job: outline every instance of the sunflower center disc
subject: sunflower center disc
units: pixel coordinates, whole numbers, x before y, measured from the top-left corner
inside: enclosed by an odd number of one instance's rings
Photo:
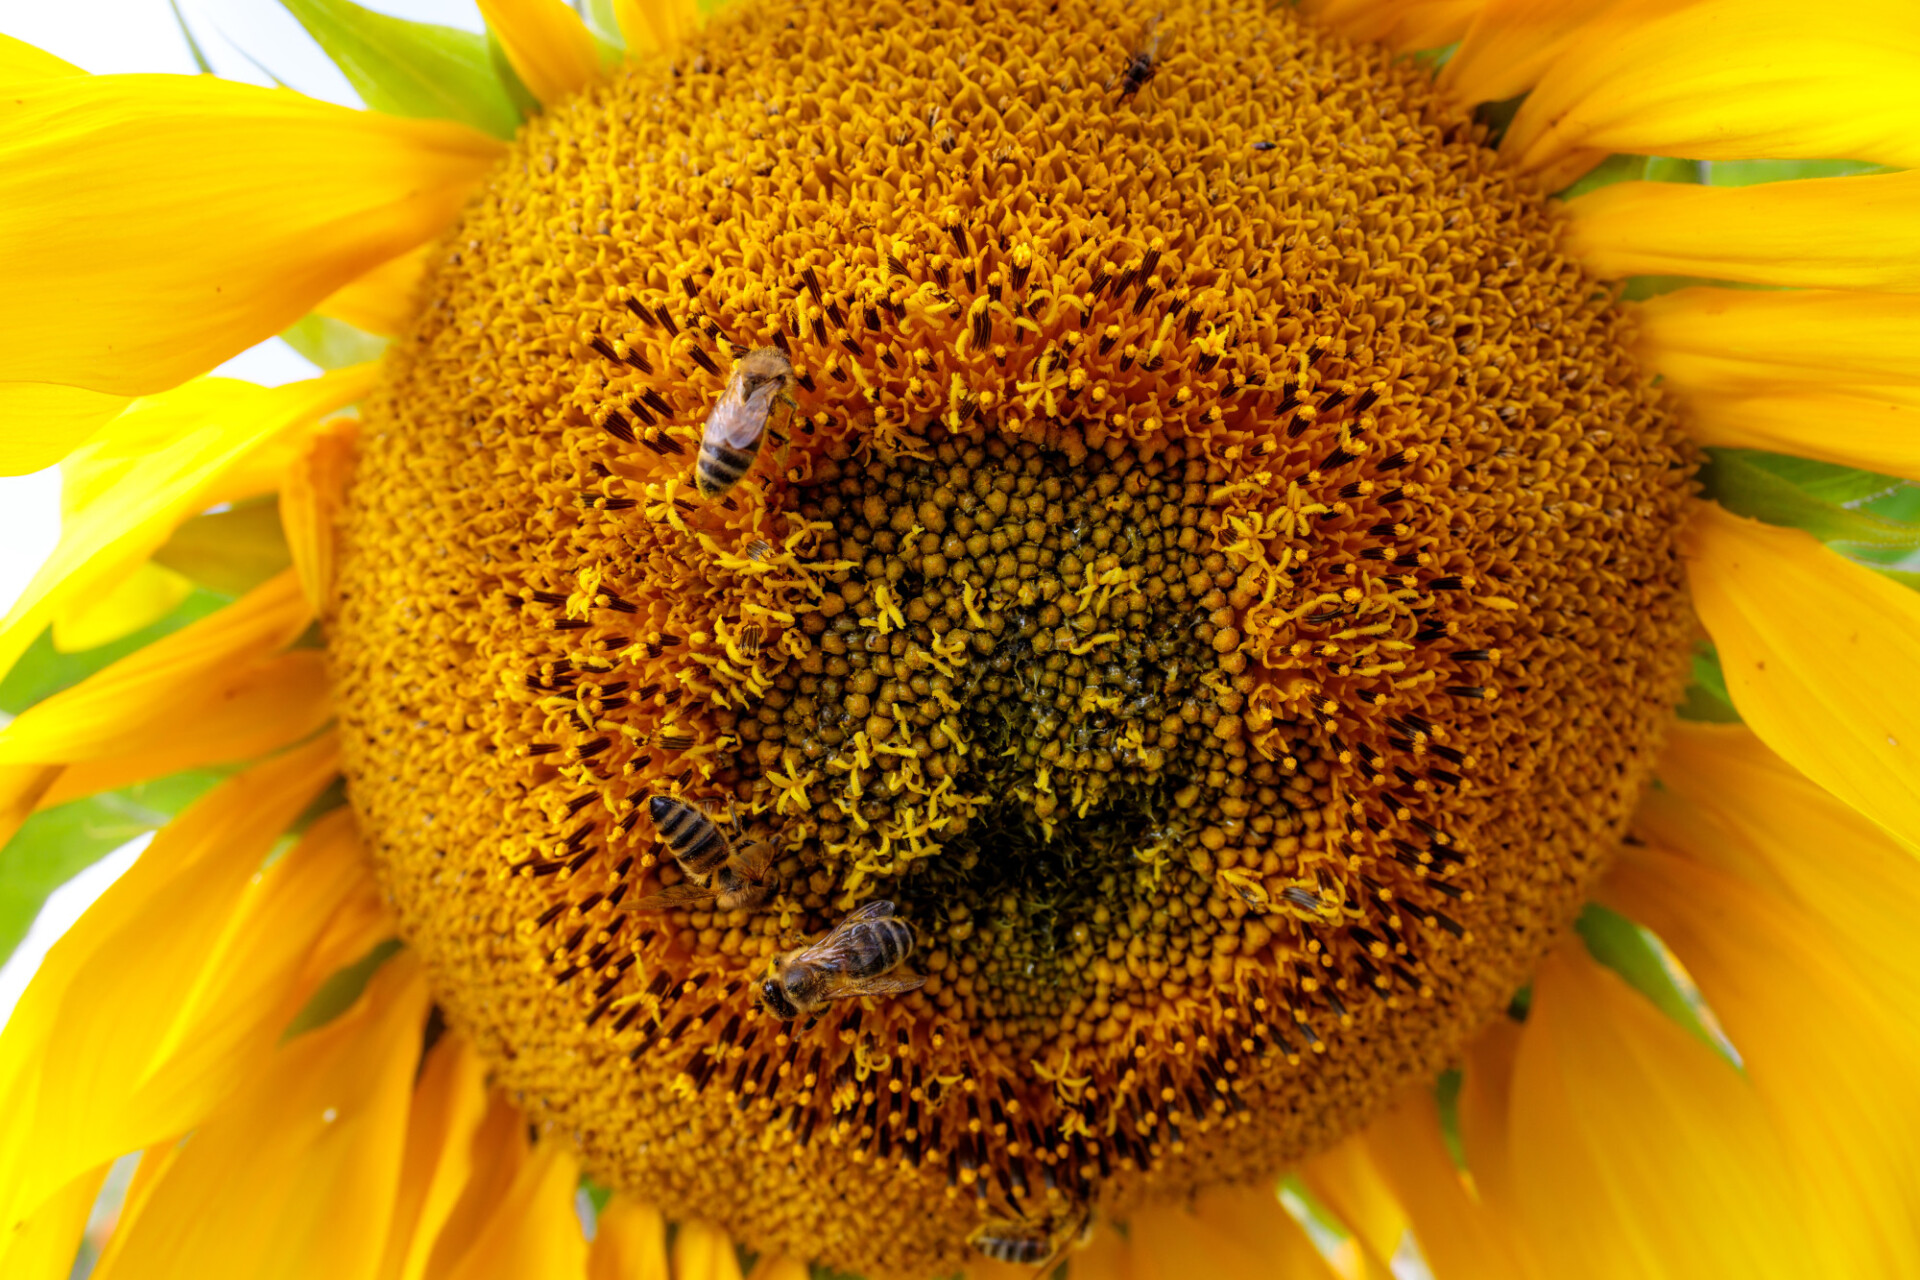
[[[1689,618],[1675,543],[1691,459],[1627,352],[1630,337],[1608,294],[1557,253],[1555,216],[1412,67],[1259,6],[1170,7],[1151,25],[1118,3],[802,3],[723,16],[671,63],[646,62],[536,119],[437,254],[419,318],[368,406],[331,630],[352,794],[409,941],[429,963],[442,1007],[534,1117],[571,1136],[594,1176],[768,1248],[874,1275],[931,1275],[964,1266],[977,1231],[1038,1234],[1212,1182],[1266,1175],[1360,1127],[1401,1088],[1440,1069],[1577,911],[1637,799],[1683,677]],[[788,1024],[753,1002],[771,958],[880,898],[915,928],[917,992],[842,1001]],[[646,814],[654,794],[695,802],[771,853],[765,901],[725,912],[704,898],[633,910],[683,877]],[[770,346],[790,354],[797,381],[746,479],[711,500],[693,482],[703,423],[741,355]]]

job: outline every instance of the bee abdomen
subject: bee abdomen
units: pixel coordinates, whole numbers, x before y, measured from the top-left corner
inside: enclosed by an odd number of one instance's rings
[[[866,940],[870,950],[861,976],[878,976],[891,970],[904,961],[913,949],[914,939],[912,929],[906,922],[896,919],[882,919],[870,922],[865,926]]]
[[[708,442],[702,444],[696,467],[696,481],[702,497],[711,498],[721,495],[738,483],[753,465],[759,448],[743,450],[716,443]]]
[[[691,876],[707,876],[726,861],[730,853],[729,843],[716,827],[709,823],[705,832],[685,847],[675,849],[675,855],[683,870]]]
[[[655,797],[650,805],[656,829],[686,874],[697,876],[706,875],[726,860],[730,851],[727,840],[710,818],[693,806],[663,797]]]
[[[974,1248],[991,1260],[1012,1264],[1032,1264],[1040,1262],[1049,1254],[1049,1243],[1046,1239],[1027,1235],[985,1235],[974,1242]]]

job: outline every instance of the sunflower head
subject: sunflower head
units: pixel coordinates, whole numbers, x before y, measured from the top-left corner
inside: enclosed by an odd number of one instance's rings
[[[794,1253],[888,1275],[953,1268],[984,1221],[1046,1222],[1269,1172],[1352,1131],[1408,1080],[1439,1069],[1577,911],[1637,798],[1683,676],[1686,621],[1675,543],[1691,460],[1640,371],[1611,296],[1558,252],[1556,217],[1415,70],[1276,11],[1175,8],[1148,24],[1116,4],[949,6],[909,25],[872,6],[810,5],[726,16],[674,59],[640,64],[535,122],[438,252],[419,318],[370,401],[331,637],[356,800],[408,937],[434,967],[449,1012],[533,1111],[573,1132],[595,1174]],[[870,903],[893,903],[914,942],[883,997],[841,967],[806,971],[847,999],[799,997],[768,971]],[[725,910],[722,848],[763,850],[766,901]],[[689,860],[668,808],[710,818],[715,844]]]

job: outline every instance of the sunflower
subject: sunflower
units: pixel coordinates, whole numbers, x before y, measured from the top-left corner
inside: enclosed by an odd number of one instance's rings
[[[485,37],[397,21],[339,0],[287,0],[372,109],[200,77],[95,76],[0,40],[0,297],[8,469],[63,466],[63,537],[1,628],[0,835],[22,867],[103,811],[159,828],[147,850],[50,953],[0,1038],[0,1272],[65,1276],[109,1170],[138,1156],[95,1274],[367,1277],[943,1275],[1214,1275],[1539,1277],[1920,1275],[1920,953],[1920,683],[1916,414],[1917,11],[1895,2],[1423,0],[1131,7],[1114,0],[854,0],[720,9],[618,0],[585,24],[557,0],[482,0]],[[204,375],[281,330],[332,370],[274,389]],[[750,418],[732,485],[699,472],[720,403]],[[844,941],[891,915],[883,961]]]

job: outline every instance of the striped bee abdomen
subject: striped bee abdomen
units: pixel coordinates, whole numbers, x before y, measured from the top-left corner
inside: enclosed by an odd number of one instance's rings
[[[1052,1241],[1045,1235],[999,1234],[985,1234],[974,1241],[974,1247],[987,1258],[1003,1263],[1033,1265],[1047,1258],[1055,1251]]]
[[[657,831],[684,872],[692,877],[706,877],[726,861],[731,852],[730,843],[716,824],[697,807],[665,796],[653,796],[649,803],[650,813]]]
[[[713,498],[732,488],[751,468],[758,454],[758,441],[752,449],[745,450],[733,448],[713,441],[704,441],[699,453],[696,468],[696,482],[698,490],[703,498]]]
[[[913,949],[914,935],[910,925],[900,919],[887,918],[867,921],[857,926],[858,932],[854,941],[859,951],[859,962],[854,968],[855,976],[870,977],[886,973],[903,962]]]

